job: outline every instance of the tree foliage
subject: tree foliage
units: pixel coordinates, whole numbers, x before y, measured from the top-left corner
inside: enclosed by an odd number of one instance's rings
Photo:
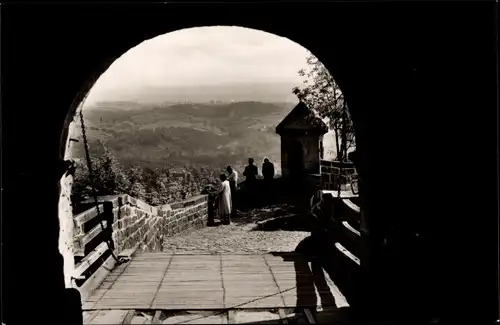
[[[314,55],[310,55],[307,59],[308,69],[302,69],[298,72],[301,77],[304,77],[304,86],[293,88],[293,93],[312,110],[320,117],[328,121],[329,126],[334,132],[336,143],[337,160],[341,161],[347,158],[347,153],[349,149],[355,147],[354,127],[349,113],[347,104],[341,91],[338,85],[325,67]]]
[[[206,167],[197,169],[191,165],[180,169],[185,173],[186,177],[171,172],[173,166],[166,165],[162,168],[145,168],[138,165],[132,165],[126,168],[120,164],[115,157],[104,145],[102,155],[98,157],[91,157],[91,164],[93,177],[90,176],[86,160],[77,161],[77,165],[72,193],[72,200],[74,205],[93,197],[93,188],[98,196],[125,194],[140,199],[154,206],[180,201],[201,193],[207,187],[217,187],[217,180],[222,170]]]
[[[94,186],[97,196],[118,194],[127,191],[130,187],[130,181],[118,163],[116,159],[108,150],[104,150],[103,154],[97,158],[91,159],[93,179],[91,179],[86,161],[84,160],[78,162],[77,165],[73,189],[73,194],[75,198],[81,200],[92,197],[93,193],[92,189]]]

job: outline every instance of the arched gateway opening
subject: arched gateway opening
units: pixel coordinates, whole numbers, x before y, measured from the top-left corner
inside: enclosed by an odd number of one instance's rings
[[[352,122],[341,90],[324,66],[309,52],[289,40],[259,31],[237,27],[217,26],[188,29],[159,36],[141,43],[118,58],[100,78],[79,105],[67,131],[64,160],[73,163],[74,175],[65,174],[61,181],[60,212],[60,250],[64,257],[66,287],[80,290],[85,315],[96,309],[120,310],[137,303],[130,317],[141,318],[142,301],[121,301],[104,285],[116,270],[127,268],[115,283],[122,281],[138,261],[158,257],[158,262],[173,270],[185,252],[200,252],[194,241],[175,244],[175,236],[199,236],[202,241],[211,230],[195,230],[216,224],[213,214],[220,215],[222,195],[215,197],[206,190],[207,181],[228,164],[247,181],[237,183],[229,209],[236,227],[250,217],[259,219],[255,231],[268,231],[266,254],[302,254],[300,258],[311,256],[328,260],[328,264],[313,265],[313,270],[290,257],[282,257],[283,261],[298,278],[296,285],[278,285],[277,289],[298,296],[287,303],[299,308],[321,306],[325,308],[349,306],[335,282],[345,282],[338,271],[346,269],[339,260],[354,269],[359,266],[360,216],[356,193],[350,189],[355,168],[342,168],[347,161],[347,152],[355,147]],[[240,293],[241,297],[225,297],[220,307],[210,305],[196,306],[201,309],[253,308],[250,302],[240,301],[244,296],[248,300],[262,300],[267,292]],[[248,157],[275,163],[270,179],[264,168],[258,173],[263,179],[250,182],[247,169],[240,165]],[[245,245],[235,242],[236,246],[201,252],[223,254],[220,274],[224,275],[223,263],[233,263],[233,255],[255,250],[256,243],[240,250]],[[280,238],[273,235],[273,228],[285,232],[295,228],[310,231],[311,237],[300,244],[300,236],[280,244]],[[227,145],[236,146],[236,154],[226,153],[226,158],[203,156],[203,151],[216,149],[222,152]],[[264,134],[276,128],[275,136],[263,142],[257,135],[239,140],[243,133],[250,133],[257,127]],[[306,290],[300,287],[307,270],[318,279]],[[326,288],[329,293],[323,298],[304,300],[304,296]],[[280,292],[282,302],[261,302],[259,306],[273,310],[283,305],[284,298]],[[165,310],[171,307],[168,302],[158,302],[150,312]],[[209,138],[215,136],[230,138],[233,142],[218,144]],[[192,309],[197,301],[185,301],[177,309]],[[162,290],[151,296],[150,307],[162,298]],[[203,140],[200,147],[190,148],[193,136]],[[180,153],[174,140],[183,140],[186,146]],[[193,278],[187,292],[195,290],[199,280]],[[319,247],[326,237],[333,237],[327,248]],[[263,125],[249,123],[259,118],[267,120]],[[172,250],[180,245],[190,245],[190,249]],[[218,231],[214,236],[228,236],[227,231]],[[164,260],[171,253],[177,254],[175,260]],[[322,153],[326,149],[331,160],[325,160]],[[243,274],[240,283],[252,282]],[[208,166],[197,170],[196,161]],[[186,159],[190,160],[190,169],[181,163]],[[150,255],[146,252],[164,252],[164,255]],[[153,271],[144,265],[143,275]],[[330,285],[326,285],[325,275],[329,272]],[[256,110],[261,115],[249,114],[248,110]],[[201,270],[195,276],[202,277],[207,275]],[[130,285],[131,292],[138,289],[137,285]],[[210,297],[218,296],[215,288]],[[324,195],[333,195],[329,202]],[[341,227],[331,227],[332,221]],[[254,236],[244,240],[258,240]],[[216,241],[207,245],[221,245]]]
[[[51,6],[2,6],[2,34],[5,44],[1,59],[14,63],[2,65],[2,80],[9,80],[15,91],[3,91],[3,120],[13,122],[3,124],[2,157],[14,161],[1,167],[10,174],[3,178],[3,224],[13,225],[1,234],[5,250],[1,260],[9,272],[4,274],[3,288],[6,292],[4,322],[8,325],[18,322],[26,310],[26,299],[30,299],[31,315],[41,315],[63,305],[55,314],[62,324],[72,323],[65,316],[82,317],[78,299],[65,288],[63,260],[58,248],[59,222],[58,218],[61,175],[68,171],[63,162],[69,123],[82,99],[97,79],[117,57],[144,40],[165,33],[189,27],[220,25],[236,25],[265,31],[288,38],[307,48],[323,62],[340,86],[347,99],[356,129],[357,155],[354,159],[359,175],[360,203],[364,225],[360,231],[367,244],[362,250],[361,263],[366,269],[361,278],[359,301],[350,303],[361,311],[356,314],[405,319],[420,315],[425,322],[436,315],[443,318],[490,322],[497,316],[497,305],[489,301],[497,301],[495,269],[477,254],[471,252],[471,241],[479,250],[488,247],[486,231],[497,232],[496,219],[476,200],[456,200],[464,195],[463,183],[475,178],[463,177],[463,147],[474,148],[473,144],[463,131],[462,126],[481,125],[477,130],[483,132],[482,122],[495,120],[477,112],[488,106],[489,89],[486,81],[494,69],[495,53],[484,38],[488,37],[494,4],[457,7],[451,16],[448,9],[427,5],[388,9],[385,5],[350,6],[344,3],[326,7],[315,3],[314,14],[302,5],[288,5],[286,15],[280,4],[237,7],[222,5],[197,5],[197,10],[207,14],[194,17],[191,6],[184,7],[167,3],[141,7],[69,6],[56,10]],[[43,151],[34,164],[34,150],[26,150],[26,144]],[[470,220],[478,214],[488,226]],[[429,190],[428,183],[441,185],[438,190]],[[41,189],[26,199],[28,189]],[[403,143],[394,151],[395,139]],[[467,285],[457,285],[456,278],[460,278]],[[429,158],[432,163],[422,163],[421,157]],[[464,80],[472,81],[464,92]],[[70,209],[67,203],[61,202],[61,208]],[[466,296],[481,298],[463,301]],[[481,177],[478,181],[486,182],[489,177]],[[456,313],[457,306],[462,306],[460,314]],[[422,98],[421,85],[426,85]]]

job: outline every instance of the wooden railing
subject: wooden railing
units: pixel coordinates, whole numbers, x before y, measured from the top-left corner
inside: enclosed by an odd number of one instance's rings
[[[99,221],[97,207],[93,207],[79,214],[74,217],[74,229],[75,233],[74,242],[74,253],[75,257],[80,259],[86,256],[93,247],[91,248],[92,244],[99,244],[102,240],[101,236],[98,238],[99,242],[93,241],[104,231]],[[104,215],[104,204],[99,204],[99,210],[102,215]],[[105,228],[107,227],[107,221],[103,219],[102,223]]]
[[[74,216],[74,246],[75,266],[73,276],[73,285],[79,290],[83,300],[85,300],[91,292],[99,283],[103,281],[109,270],[115,266],[116,261],[111,255],[110,249],[114,249],[114,243],[110,240],[112,231],[113,213],[111,204],[102,203],[98,205],[99,209],[99,214],[97,207],[93,207]]]
[[[361,247],[361,235],[360,226],[361,212],[359,207],[348,198],[341,198],[339,201],[338,211],[340,224],[338,234],[338,241],[335,245],[344,255],[360,266],[360,259],[357,257],[360,255]]]
[[[98,206],[91,203],[84,204],[81,206],[92,206],[91,208],[79,213],[73,217],[74,225],[74,241],[73,241],[75,265],[72,277],[73,281],[73,287],[78,289],[81,295],[82,300],[85,300],[115,266],[120,258],[129,258],[135,251],[138,246],[120,251],[117,250],[118,244],[113,241],[113,228],[117,226],[117,220],[120,220],[121,209],[124,205],[123,198],[119,196],[112,196],[108,197],[100,197]]]
[[[360,261],[359,257],[361,252],[361,233],[360,228],[361,214],[361,210],[357,202],[352,202],[359,196],[350,190],[345,189],[340,192],[340,198],[336,190],[320,190],[317,196],[311,199],[311,210],[314,216],[318,219],[325,229],[334,239],[334,245],[337,250],[350,260],[360,266]]]
[[[114,195],[110,196],[99,197],[99,203],[96,207],[92,200],[81,203],[77,208],[88,209],[73,216],[74,227],[73,248],[75,266],[72,276],[73,287],[79,290],[83,300],[102,282],[109,271],[113,269],[121,258],[130,258],[138,248],[148,250],[161,250],[164,236],[168,236],[186,230],[191,227],[197,227],[206,226],[207,204],[207,195],[199,195],[180,202],[154,207],[142,201],[126,195]]]

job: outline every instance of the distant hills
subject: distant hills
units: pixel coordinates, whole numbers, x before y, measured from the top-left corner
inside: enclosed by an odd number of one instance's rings
[[[159,168],[169,164],[178,166],[195,165],[207,165],[224,168],[227,164],[237,166],[239,171],[246,162],[248,157],[253,157],[260,167],[261,162],[264,157],[270,158],[278,169],[280,162],[280,138],[275,132],[275,127],[297,103],[241,101],[219,104],[175,104],[170,102],[156,103],[148,103],[123,100],[96,103],[83,109],[92,153],[98,154],[99,145],[97,141],[102,141],[123,165],[139,164],[144,167]],[[84,154],[81,142],[75,145],[73,154],[74,158],[82,158]],[[208,100],[221,100],[216,97]]]
[[[159,87],[151,86],[129,89],[114,90],[105,93],[106,101],[139,102],[144,104],[148,104],[185,102],[190,101],[190,102],[207,103],[213,100],[218,101],[229,102],[233,101],[238,102],[256,101],[269,103],[274,102],[278,103],[283,102],[296,103],[298,98],[291,91],[296,85],[289,83],[240,83],[179,86]],[[92,91],[89,97],[94,104],[99,100],[92,99],[93,96]]]

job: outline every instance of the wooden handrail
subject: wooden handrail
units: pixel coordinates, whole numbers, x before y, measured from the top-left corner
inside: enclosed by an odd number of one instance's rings
[[[74,247],[73,254],[77,263],[74,270],[73,279],[85,281],[95,277],[85,272],[91,267],[94,269],[98,266],[94,263],[107,263],[99,260],[109,248],[106,241],[110,239],[99,236],[104,232],[111,229],[114,217],[122,206],[132,204],[133,208],[143,210],[148,213],[154,213],[163,208],[163,206],[156,207],[150,206],[143,207],[146,203],[126,195],[113,195],[111,196],[99,197],[99,214],[96,206],[90,208],[78,214],[73,217],[75,232],[73,240]],[[177,209],[183,210],[195,208],[203,204],[207,201],[207,197],[204,193],[173,204],[168,204],[168,209],[176,210]],[[119,256],[120,251],[112,251]],[[111,249],[116,249],[112,245]],[[87,251],[93,249],[90,253]]]
[[[75,248],[74,255],[77,256],[84,256],[84,254],[85,246],[88,244],[103,231],[103,228],[99,222],[97,225],[93,227],[90,231],[85,234],[76,237],[74,241]],[[102,223],[105,229],[107,226],[107,221],[102,221]]]
[[[342,221],[342,225],[351,232],[358,236],[362,236],[361,235],[360,231],[359,231],[355,229],[346,221]]]
[[[75,227],[83,227],[83,225],[97,216],[97,207],[93,207],[89,209],[80,213],[74,217],[74,223]],[[102,214],[104,210],[104,206],[103,204],[99,204],[99,212]]]
[[[359,207],[355,204],[349,199],[342,199],[342,202],[346,205],[351,209],[357,213],[360,213],[360,207]]]
[[[75,283],[75,286],[82,287],[90,280],[94,278],[95,270],[103,264],[102,258],[109,250],[107,239],[99,236],[111,226],[112,218],[110,214],[114,213],[113,204],[108,202],[101,202],[98,207],[94,206],[74,216],[73,221],[74,221],[75,233],[73,240],[75,263],[74,271],[72,275],[73,280],[80,280]],[[89,272],[90,267],[93,272]]]
[[[108,250],[108,248],[105,242],[102,242],[89,254],[82,259],[75,267],[72,278],[78,279],[81,278],[82,274],[95,262]]]
[[[342,245],[336,241],[335,246],[340,252],[353,261],[358,265],[360,265],[360,259],[353,254],[349,251]]]

